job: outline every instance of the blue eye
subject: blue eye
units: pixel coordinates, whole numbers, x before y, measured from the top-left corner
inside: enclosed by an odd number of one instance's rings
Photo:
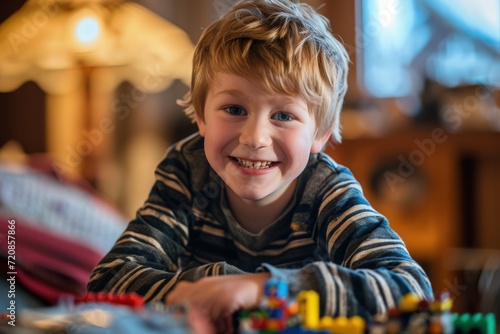
[[[246,113],[244,109],[238,106],[228,106],[230,107],[226,107],[223,109],[229,113],[229,114],[234,115],[245,115]]]
[[[281,112],[279,112],[272,116],[272,120],[273,119],[280,121],[289,121],[293,120],[293,117],[289,114]]]

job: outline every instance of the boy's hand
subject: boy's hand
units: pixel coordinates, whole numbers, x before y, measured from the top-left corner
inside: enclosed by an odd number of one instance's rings
[[[263,291],[265,283],[270,277],[269,273],[234,275],[205,277],[195,282],[178,282],[175,287],[168,295],[165,302],[169,305],[178,304],[184,304],[194,313],[198,315],[198,318],[206,318],[217,328],[217,332],[223,332],[232,331],[232,314],[239,310],[256,308],[259,304]],[[191,326],[197,327],[196,323]]]

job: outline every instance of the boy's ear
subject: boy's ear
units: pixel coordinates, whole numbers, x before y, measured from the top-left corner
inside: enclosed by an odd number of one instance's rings
[[[195,115],[195,120],[197,124],[199,132],[202,137],[204,137],[206,132],[206,125],[205,121],[201,119],[198,115]]]
[[[321,136],[317,135],[316,135],[311,147],[311,153],[314,154],[321,152],[331,136],[332,131],[330,130]]]

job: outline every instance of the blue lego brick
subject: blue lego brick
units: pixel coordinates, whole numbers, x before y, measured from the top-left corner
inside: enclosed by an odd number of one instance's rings
[[[299,326],[294,326],[285,329],[279,332],[282,334],[301,334],[303,329]]]
[[[325,330],[305,329],[301,327],[300,327],[301,329],[300,334],[330,334],[332,333],[328,330]]]
[[[266,283],[264,291],[265,296],[270,297],[287,298],[288,296],[288,283],[285,281],[273,278],[270,278]]]
[[[284,310],[282,309],[270,309],[272,310],[268,310],[268,318],[278,319],[282,319],[284,316]]]

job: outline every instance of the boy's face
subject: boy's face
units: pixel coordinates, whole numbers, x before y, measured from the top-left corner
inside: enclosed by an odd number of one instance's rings
[[[204,112],[205,120],[196,119],[201,134],[205,139],[205,152],[209,163],[235,195],[243,199],[264,203],[272,203],[282,195],[305,168],[310,154],[319,152],[328,139],[329,133],[317,139],[314,117],[309,113],[307,103],[302,98],[266,92],[257,81],[232,74],[219,72],[213,85],[208,92]]]

